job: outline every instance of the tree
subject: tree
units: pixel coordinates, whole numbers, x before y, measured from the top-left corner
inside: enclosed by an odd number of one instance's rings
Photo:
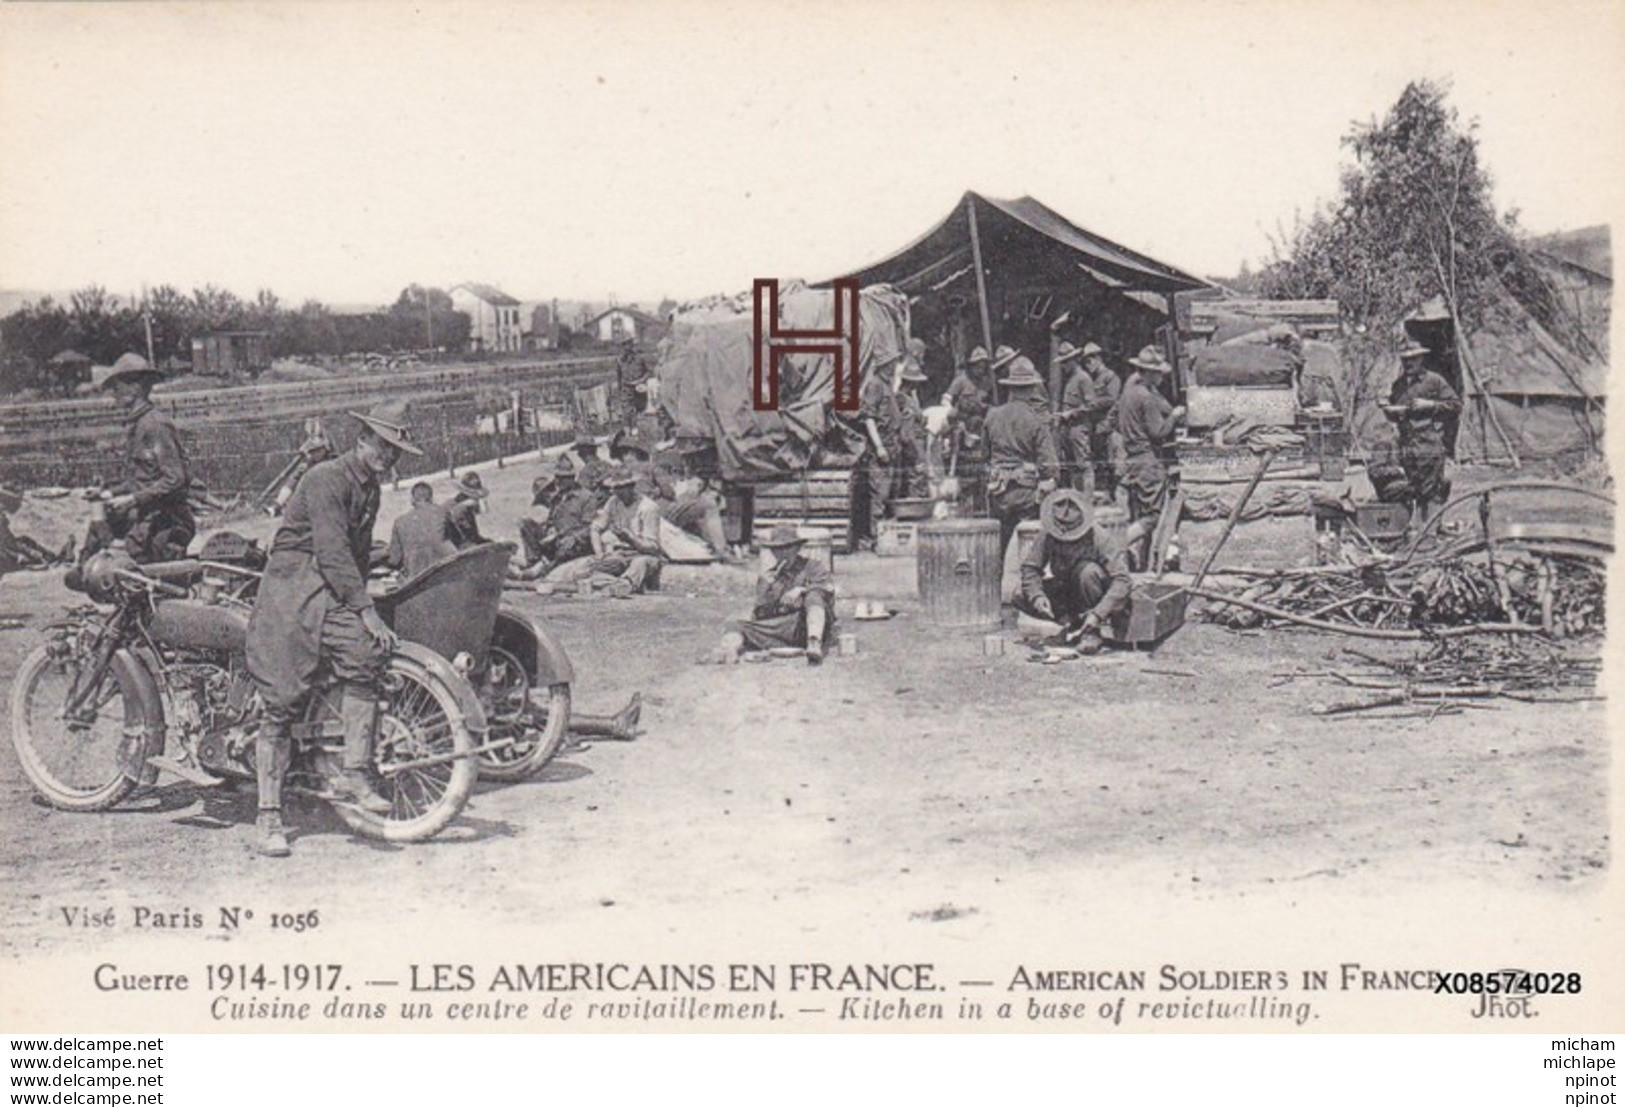
[[[1554,299],[1534,294],[1545,285],[1520,243],[1515,216],[1497,216],[1491,197],[1492,181],[1479,159],[1476,123],[1462,124],[1442,84],[1425,80],[1409,84],[1383,120],[1355,126],[1342,141],[1356,160],[1341,173],[1341,195],[1336,202],[1297,225],[1290,237],[1275,244],[1275,258],[1257,275],[1261,293],[1277,298],[1337,298],[1357,335],[1349,349],[1357,365],[1352,398],[1356,403],[1373,398],[1372,373],[1406,315],[1428,299],[1439,297],[1463,340],[1476,333],[1501,301],[1503,292],[1523,290],[1532,297],[1524,303],[1542,323],[1561,329]],[[1466,341],[1457,346],[1466,374],[1475,375]]]

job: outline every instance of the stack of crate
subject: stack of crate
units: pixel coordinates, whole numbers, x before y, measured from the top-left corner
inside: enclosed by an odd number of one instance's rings
[[[840,552],[851,552],[852,532],[853,469],[849,466],[807,470],[776,482],[754,484],[753,489],[753,538],[759,541],[776,525],[810,526],[827,529],[831,533],[833,548]]]

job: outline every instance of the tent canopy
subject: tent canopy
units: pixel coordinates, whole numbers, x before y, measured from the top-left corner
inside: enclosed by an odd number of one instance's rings
[[[1029,266],[1041,259],[1050,267],[1080,269],[1114,289],[1167,294],[1209,287],[1206,281],[1085,230],[1031,197],[1003,201],[968,191],[942,221],[899,252],[850,274],[864,284],[888,283],[911,295],[926,291],[972,263],[970,211],[974,209],[984,264],[997,270],[1002,260],[1014,258]]]

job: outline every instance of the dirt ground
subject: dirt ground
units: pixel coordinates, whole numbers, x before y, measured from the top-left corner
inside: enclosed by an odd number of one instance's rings
[[[1601,703],[1540,707],[1513,703],[1435,720],[1317,719],[1310,708],[1345,697],[1325,679],[1281,680],[1282,674],[1348,664],[1342,637],[1297,631],[1233,633],[1195,619],[1153,653],[1118,652],[1053,666],[1031,664],[1014,639],[1006,656],[984,657],[982,634],[933,630],[918,613],[911,559],[838,558],[842,629],[857,633],[858,653],[811,669],[799,660],[724,667],[694,663],[750,604],[751,570],[737,567],[668,567],[663,593],[624,601],[509,593],[511,602],[546,619],[575,661],[577,709],[606,713],[641,691],[644,734],[635,742],[601,742],[568,752],[530,783],[480,786],[460,820],[431,844],[392,848],[356,839],[319,806],[296,809],[293,858],[267,861],[252,852],[253,791],[169,785],[103,815],[58,813],[35,800],[8,741],[0,752],[0,834],[5,835],[0,951],[13,958],[49,953],[85,940],[54,917],[61,904],[215,904],[253,899],[317,903],[331,917],[409,926],[518,925],[561,935],[595,934],[612,917],[679,938],[743,926],[800,934],[903,930],[958,919],[968,937],[1018,933],[1035,911],[1085,916],[1108,889],[1128,888],[1173,912],[1265,896],[1286,903],[1330,887],[1345,895],[1417,893],[1446,883],[1470,896],[1571,899],[1597,891],[1609,864],[1608,747]],[[46,573],[0,580],[0,611],[28,624],[0,632],[0,671],[10,672],[39,639],[38,624],[72,598]],[[486,529],[500,536],[523,500],[528,468],[486,475],[498,489]],[[889,622],[853,622],[854,601],[883,598],[899,611]],[[1360,643],[1375,653],[1408,654],[1410,644]]]

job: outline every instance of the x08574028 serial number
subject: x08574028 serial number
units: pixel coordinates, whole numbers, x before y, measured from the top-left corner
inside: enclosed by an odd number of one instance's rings
[[[1435,983],[1435,994],[1472,995],[1548,995],[1579,994],[1583,988],[1580,972],[1540,972],[1512,969],[1484,972],[1440,972]]]

